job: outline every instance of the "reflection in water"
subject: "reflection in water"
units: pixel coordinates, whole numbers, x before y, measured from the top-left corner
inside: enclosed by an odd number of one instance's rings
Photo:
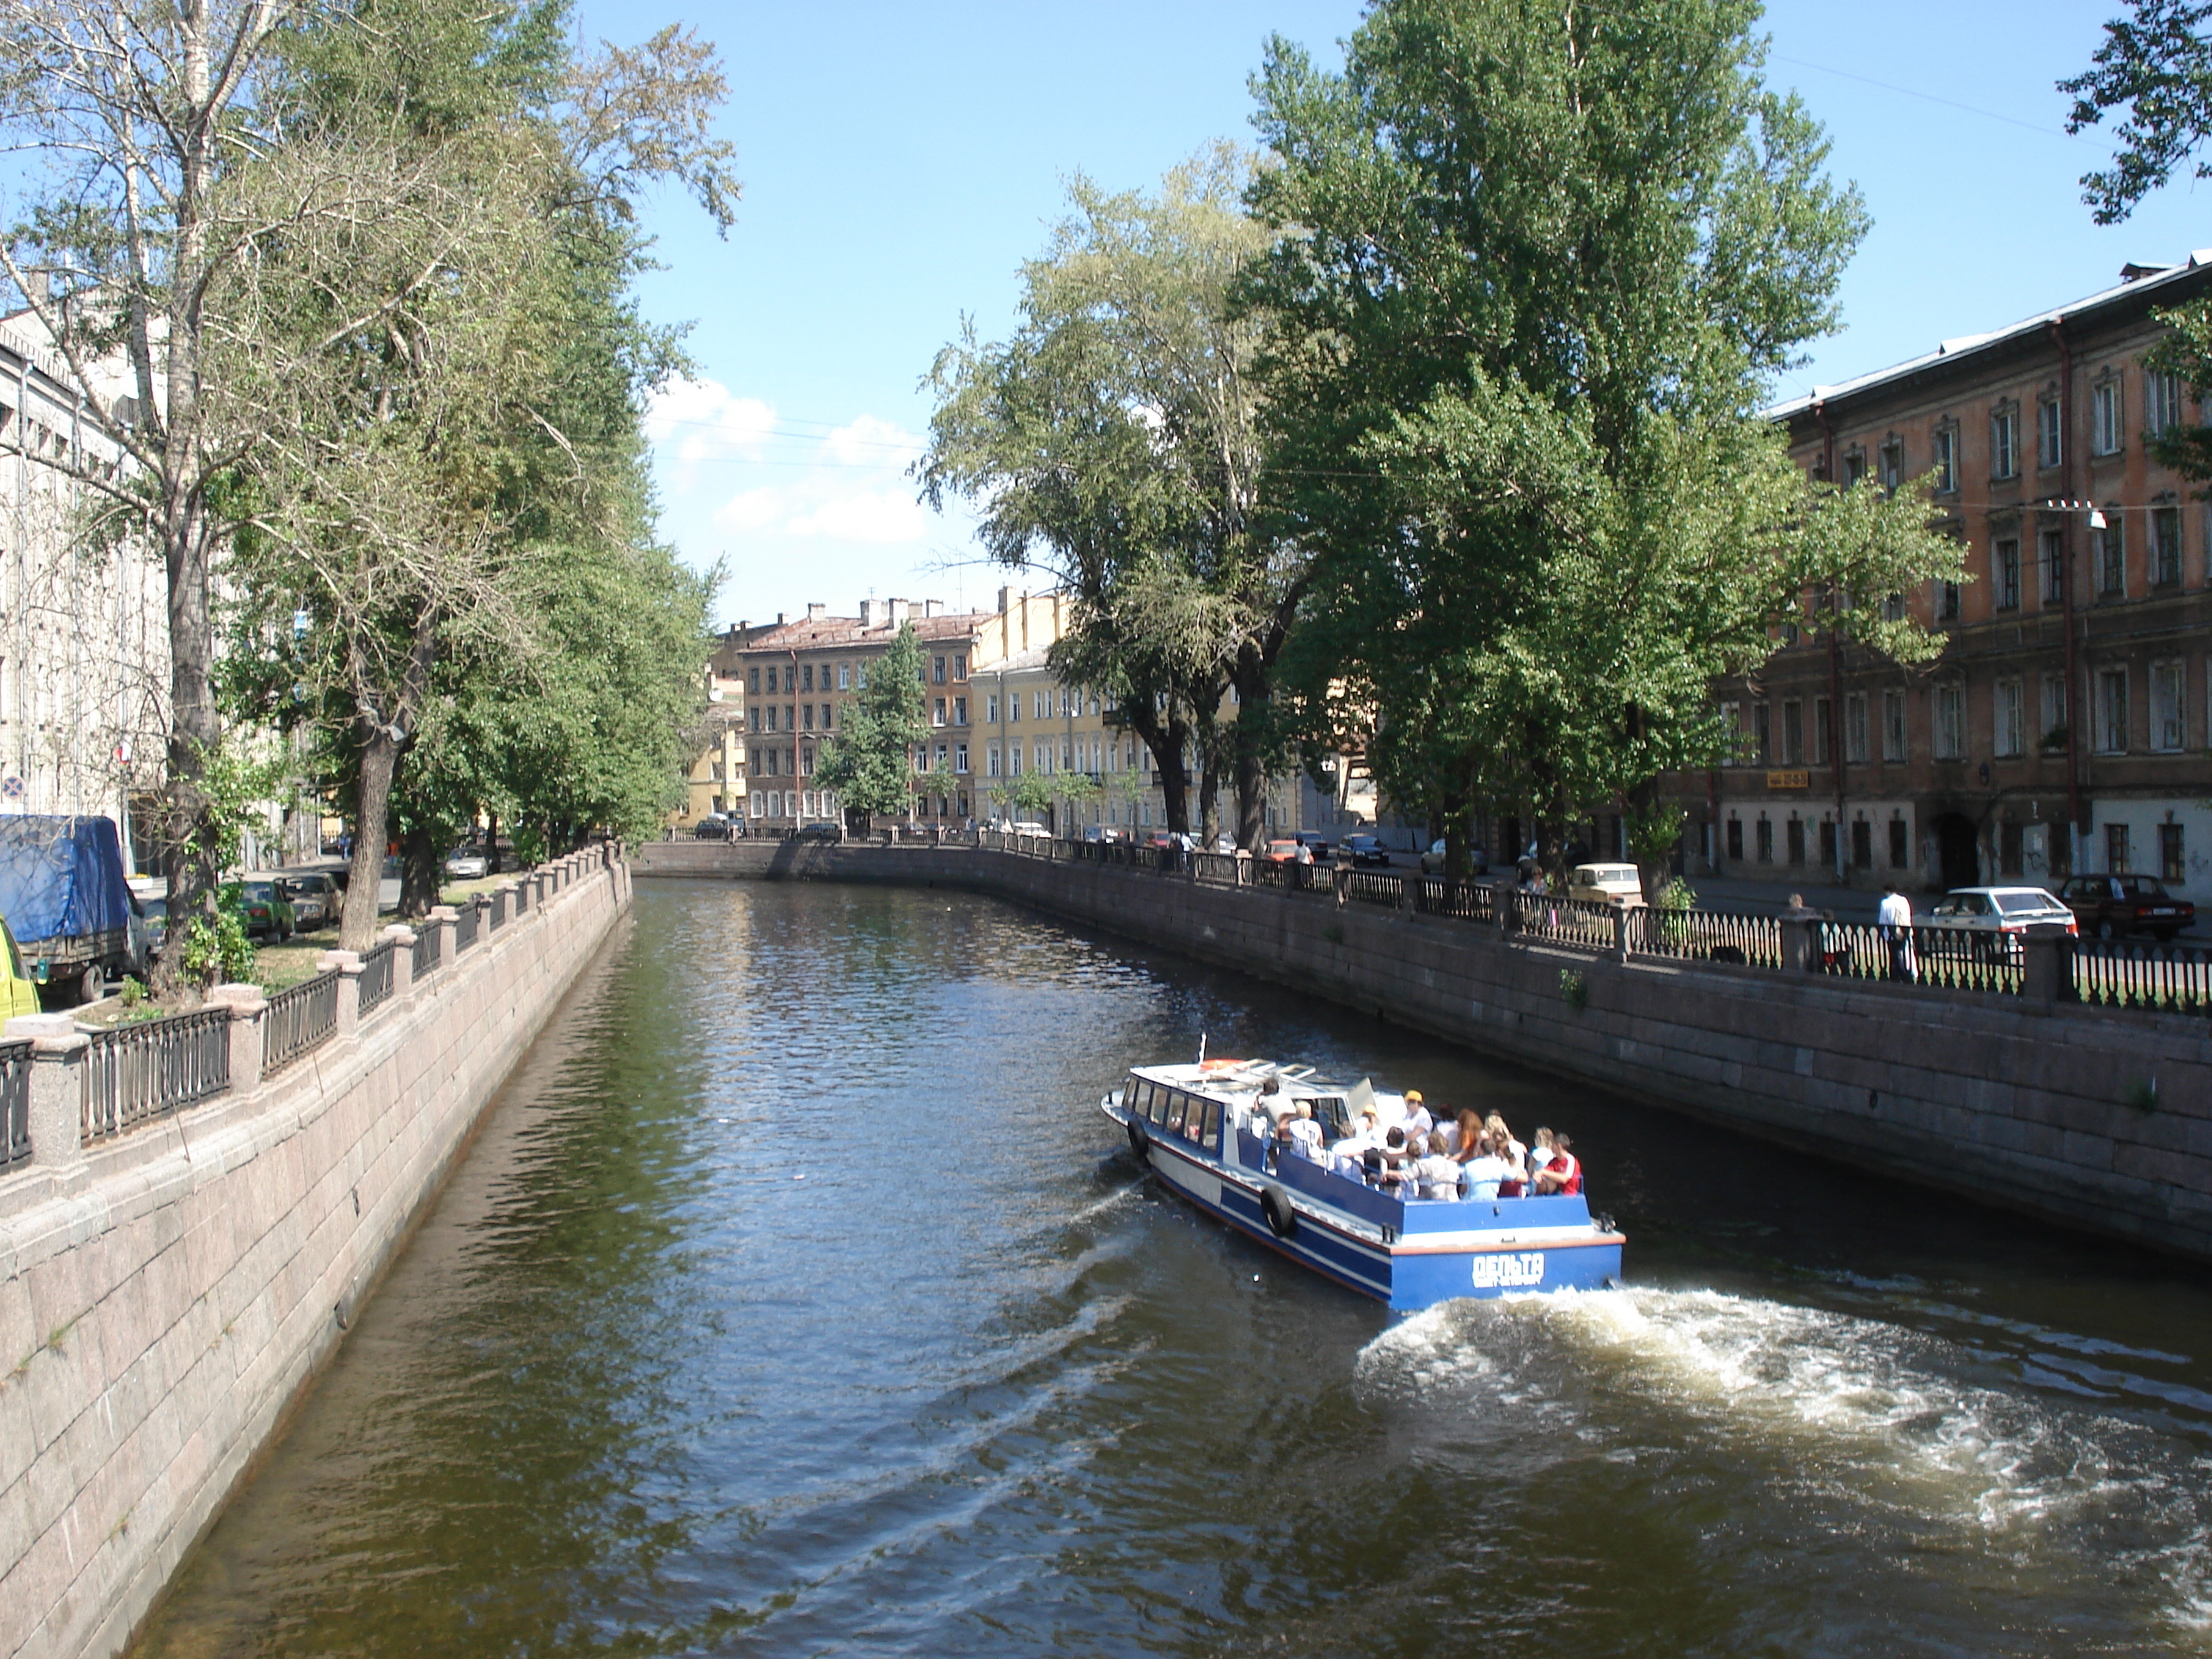
[[[969,897],[847,888],[644,884],[634,926],[532,1056],[278,1449],[186,1565],[143,1654],[1455,1653],[1501,1639],[1532,1653],[1878,1653],[2212,1652],[2212,1297],[2186,1269],[1822,1167],[1652,1109],[1498,1066],[1288,994],[1137,951]],[[1628,1291],[1444,1307],[1399,1322],[1220,1231],[1139,1179],[1094,1102],[1131,1061],[1193,1052],[1203,1030],[1213,1052],[1298,1057],[1574,1132],[1599,1198],[1630,1232]]]

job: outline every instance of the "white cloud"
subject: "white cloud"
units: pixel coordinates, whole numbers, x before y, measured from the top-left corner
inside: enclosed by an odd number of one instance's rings
[[[714,514],[713,523],[719,528],[732,532],[757,531],[775,524],[784,511],[786,492],[772,488],[760,488],[738,493],[723,503]]]
[[[846,489],[827,495],[809,510],[790,519],[782,526],[786,533],[795,537],[828,538],[890,545],[919,543],[928,532],[930,514],[908,490],[891,489]]]
[[[757,459],[772,434],[777,416],[773,406],[761,399],[738,397],[714,380],[680,380],[656,392],[646,414],[645,428],[654,447],[669,447],[681,474],[687,477],[690,469],[702,461]]]
[[[841,465],[869,466],[901,473],[923,452],[924,440],[874,416],[865,414],[832,433],[823,446]]]

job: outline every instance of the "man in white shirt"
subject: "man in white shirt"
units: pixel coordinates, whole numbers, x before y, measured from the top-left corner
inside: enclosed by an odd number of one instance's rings
[[[1459,1199],[1462,1167],[1445,1151],[1442,1136],[1433,1133],[1429,1137],[1427,1152],[1413,1164],[1420,1199],[1453,1200]]]
[[[1306,1149],[1304,1155],[1316,1162],[1324,1162],[1322,1152],[1323,1133],[1321,1124],[1314,1119],[1311,1102],[1301,1101],[1296,1104],[1295,1115],[1288,1121],[1291,1133]]]
[[[1887,885],[1877,911],[1877,924],[1888,951],[1890,978],[1911,982],[1915,977],[1911,951],[1912,907],[1893,881]]]
[[[1403,1097],[1405,1115],[1403,1125],[1407,1131],[1409,1141],[1417,1136],[1425,1138],[1434,1128],[1433,1118],[1426,1108],[1422,1092],[1418,1090],[1408,1090]]]

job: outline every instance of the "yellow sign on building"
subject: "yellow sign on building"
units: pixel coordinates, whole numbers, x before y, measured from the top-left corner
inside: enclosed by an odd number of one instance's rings
[[[1766,787],[1771,791],[1809,790],[1809,770],[1769,770],[1766,774]]]

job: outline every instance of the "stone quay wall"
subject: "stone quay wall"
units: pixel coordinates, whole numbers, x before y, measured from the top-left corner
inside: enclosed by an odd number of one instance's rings
[[[1291,986],[1311,997],[1856,1165],[2161,1250],[2212,1260],[2212,1019],[1729,965],[1594,953],[1515,939],[1486,925],[1265,888],[1211,885],[1139,871],[971,848],[743,842],[649,843],[636,852],[639,876],[821,879],[964,888]]]
[[[317,1024],[277,1022],[256,987],[218,988],[211,1005],[228,1014],[228,1091],[88,1143],[79,1133],[96,1093],[84,1088],[88,1040],[65,1015],[11,1020],[8,1038],[29,1038],[31,1159],[0,1176],[0,1654],[14,1659],[70,1659],[118,1651],[343,1332],[501,1083],[583,967],[601,950],[630,902],[629,869],[603,847],[533,870],[461,912],[434,911],[418,983],[414,932],[388,929],[394,948],[364,958],[334,951]]]

